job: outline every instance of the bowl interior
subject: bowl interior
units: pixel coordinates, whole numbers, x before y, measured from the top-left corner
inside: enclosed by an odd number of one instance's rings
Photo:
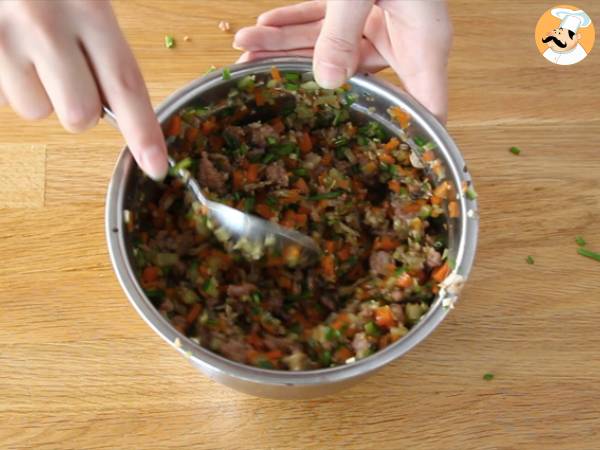
[[[184,343],[184,350],[203,365],[218,371],[236,371],[243,376],[251,378],[257,376],[275,383],[292,380],[306,382],[326,382],[322,375],[330,374],[332,378],[350,376],[375,369],[406,352],[433,330],[447,313],[442,292],[435,300],[426,314],[402,339],[369,357],[349,365],[303,372],[274,371],[247,366],[228,360],[201,347],[177,332],[158,312],[145,295],[134,274],[132,248],[128,235],[124,231],[122,210],[135,209],[142,190],[144,196],[152,198],[154,182],[138,179],[143,176],[132,160],[128,152],[124,151],[118,163],[109,191],[107,206],[107,230],[113,262],[120,280],[131,301],[142,316],[162,337],[172,344],[177,338]],[[476,199],[467,198],[462,189],[463,183],[472,183],[466,166],[458,150],[444,128],[429,113],[406,94],[368,74],[360,74],[351,79],[352,90],[357,97],[352,106],[354,121],[377,121],[392,135],[400,136],[411,145],[416,146],[412,138],[417,135],[435,143],[435,152],[444,167],[447,181],[454,185],[459,205],[459,218],[447,220],[449,258],[455,262],[455,273],[467,278],[474,258],[478,227]],[[225,81],[220,70],[197,80],[169,97],[158,109],[157,113],[161,123],[165,124],[172,115],[187,106],[207,106],[225,97],[239,79],[252,73],[258,78],[267,77],[273,64],[283,71],[291,70],[303,72],[306,77],[310,77],[311,61],[293,58],[280,58],[272,60],[230,67],[231,78]],[[388,111],[389,106],[399,106],[412,117],[408,134],[389,118]]]

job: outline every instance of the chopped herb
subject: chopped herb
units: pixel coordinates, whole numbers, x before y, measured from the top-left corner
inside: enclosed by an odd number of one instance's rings
[[[296,176],[301,177],[305,177],[309,174],[307,169],[305,168],[298,168],[293,171],[293,172]]]
[[[585,246],[586,244],[586,242],[582,236],[577,236],[575,239],[576,243],[581,247]]]
[[[478,196],[476,192],[472,187],[473,186],[469,186],[466,192],[466,195],[469,200],[473,200],[477,199]]]
[[[580,255],[593,259],[600,262],[600,253],[594,252],[589,250],[582,247],[578,247],[577,251]]]
[[[368,336],[379,336],[380,334],[380,329],[372,320],[364,325],[364,329]]]
[[[535,263],[534,258],[530,255],[528,256],[527,256],[526,260],[527,264],[533,265]]]
[[[249,196],[251,197],[246,197],[244,200],[244,209],[246,212],[250,212],[254,210],[255,201],[255,197],[253,197]]]
[[[228,67],[224,67],[222,71],[222,79],[225,80],[229,80],[231,79],[231,75],[230,70]]]
[[[169,168],[169,175],[173,176],[177,176],[180,170],[189,169],[193,162],[190,157],[187,157],[182,160],[178,162],[172,167]]]
[[[287,83],[284,83],[284,87],[288,90],[293,91],[297,91],[299,87],[298,84],[289,82],[285,82]]]
[[[277,155],[273,152],[272,152],[265,154],[265,155],[262,159],[262,163],[267,164],[277,159]]]
[[[272,136],[268,136],[266,139],[267,144],[270,145],[276,145],[278,141],[276,140],[278,139]]]
[[[483,375],[483,379],[487,381],[491,381],[494,377],[494,374],[489,372]]]
[[[289,72],[284,74],[284,79],[289,82],[293,82],[295,83],[299,81],[300,81],[300,74],[298,73],[293,72]]]
[[[168,48],[173,48],[175,45],[175,41],[173,37],[169,35],[166,35],[164,39],[165,47]]]
[[[309,197],[308,196],[308,200],[314,201],[318,200],[331,199],[337,198],[345,192],[342,190],[335,190],[337,191],[332,191],[314,195]]]
[[[346,137],[342,136],[333,141],[333,144],[337,147],[342,147],[347,145],[348,144],[348,140]]]
[[[518,155],[522,152],[521,151],[518,147],[512,146],[514,147],[510,147],[509,151],[514,155]]]
[[[321,363],[326,367],[330,365],[331,365],[332,359],[332,355],[330,351],[328,349],[321,354]]]
[[[419,136],[415,136],[413,139],[414,143],[418,146],[420,147],[424,147],[427,143],[426,139],[423,139],[425,138]]]

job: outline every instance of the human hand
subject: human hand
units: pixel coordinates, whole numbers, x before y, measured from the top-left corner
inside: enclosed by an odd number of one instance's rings
[[[313,67],[316,80],[321,86],[328,88],[339,87],[357,71],[375,72],[389,66],[397,73],[406,90],[444,123],[447,115],[447,64],[452,38],[452,28],[445,1],[402,0],[352,0],[311,1],[274,9],[260,15],[255,26],[242,29],[235,34],[234,47],[245,51],[239,62],[268,57],[292,55],[313,57]]]
[[[33,120],[44,118],[54,110],[64,128],[72,132],[80,132],[96,124],[100,116],[102,99],[106,100],[116,115],[122,133],[139,165],[151,178],[162,179],[167,171],[166,148],[163,135],[153,110],[143,79],[133,55],[118,25],[108,0],[37,0],[0,1],[0,105],[7,103],[23,118]]]

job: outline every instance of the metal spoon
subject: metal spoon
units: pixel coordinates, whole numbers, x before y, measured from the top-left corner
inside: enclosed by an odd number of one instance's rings
[[[205,197],[196,179],[185,169],[177,169],[177,175],[190,190],[198,202],[207,209],[208,215],[213,223],[215,232],[221,230],[219,237],[225,235],[233,244],[233,248],[238,248],[247,255],[258,260],[266,247],[273,249],[275,253],[294,256],[294,261],[287,261],[291,265],[308,265],[317,261],[321,254],[321,250],[315,241],[308,236],[295,230],[285,228],[277,224],[217,202],[212,201]],[[118,130],[118,125],[114,113],[107,107],[103,105],[103,118]],[[168,155],[168,163],[171,168],[176,167],[176,161]]]

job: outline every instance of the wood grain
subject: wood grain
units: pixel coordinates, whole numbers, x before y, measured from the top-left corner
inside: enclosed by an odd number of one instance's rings
[[[597,355],[600,344],[600,264],[576,254],[575,235],[584,235],[591,248],[600,250],[600,91],[596,83],[600,72],[600,49],[596,48],[583,63],[570,67],[552,66],[538,54],[532,37],[536,21],[550,3],[533,1],[507,2],[457,0],[450,3],[455,29],[454,48],[450,64],[450,118],[448,128],[467,159],[481,202],[481,234],[476,266],[458,307],[429,339],[361,385],[337,395],[310,401],[282,402],[254,398],[233,392],[206,379],[160,340],[128,304],[110,267],[103,232],[103,211],[106,186],[123,140],[104,123],[85,135],[71,135],[61,130],[55,118],[26,125],[7,110],[0,112],[0,268],[0,449],[283,449],[364,448],[401,449],[593,449],[600,443],[600,362]],[[152,98],[155,103],[211,66],[231,63],[238,55],[231,47],[232,35],[217,30],[219,20],[230,20],[233,30],[252,23],[261,11],[286,3],[282,0],[236,1],[124,1],[114,2],[118,17],[144,72]],[[576,4],[600,21],[600,3],[590,0]],[[174,34],[179,44],[172,51],[164,48],[163,35]],[[515,144],[523,150],[519,157],[507,152]],[[481,379],[488,370],[496,375],[490,382]],[[527,254],[535,257],[535,265],[525,264]]]

